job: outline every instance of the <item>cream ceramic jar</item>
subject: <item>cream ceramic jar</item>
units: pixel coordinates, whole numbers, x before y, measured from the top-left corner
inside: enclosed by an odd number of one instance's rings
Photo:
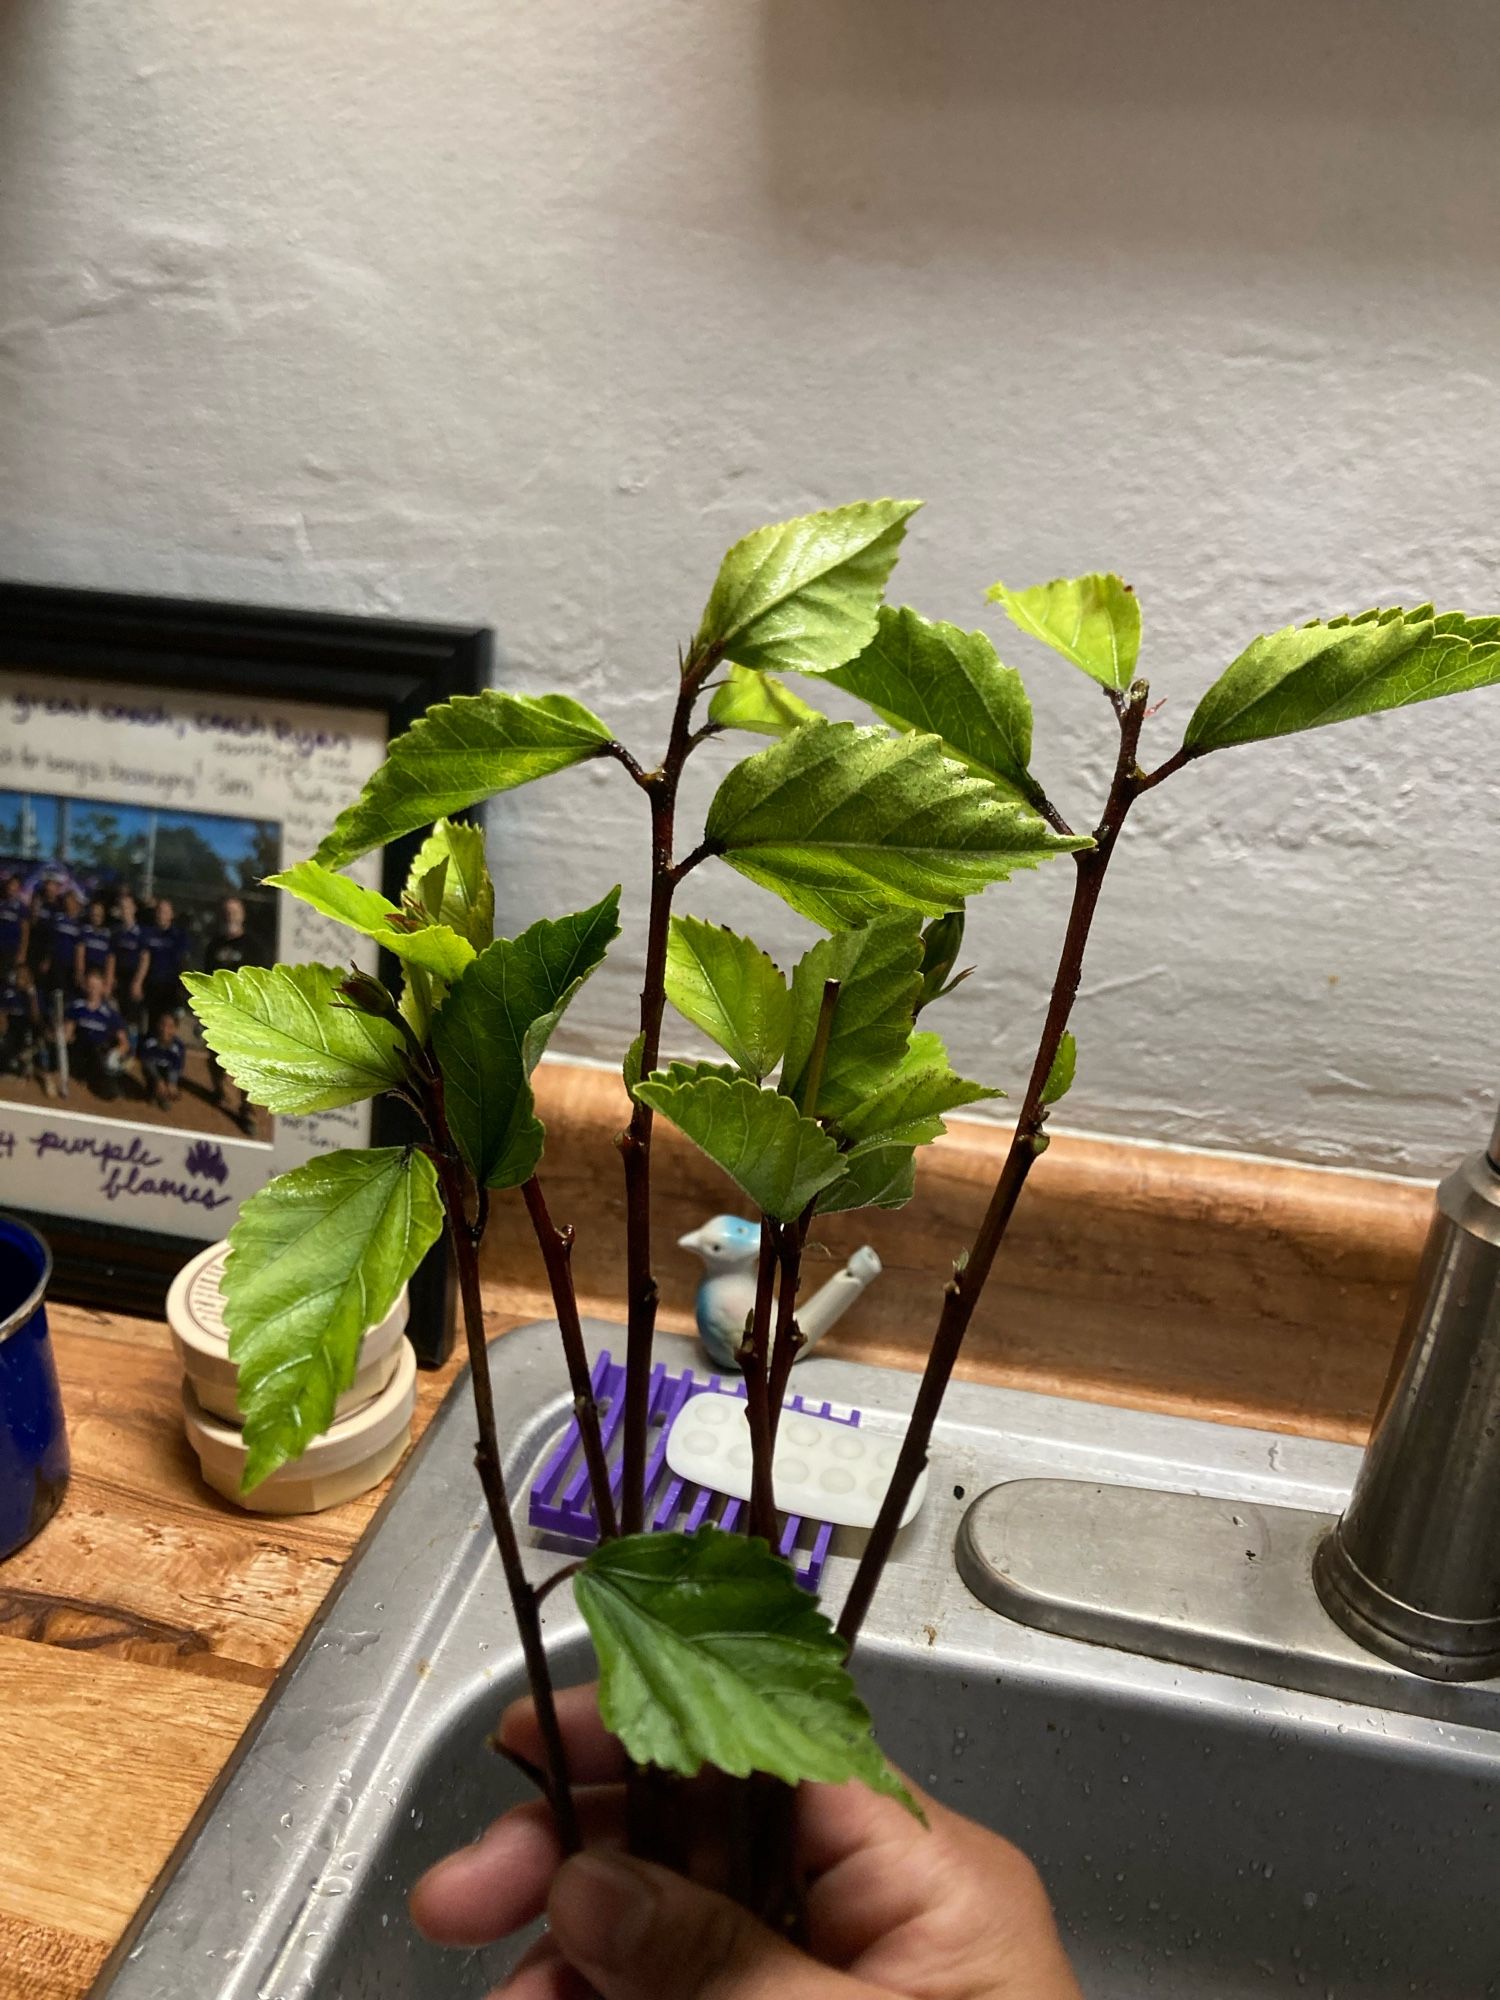
[[[166,1310],[176,1349],[199,1406],[208,1414],[237,1426],[240,1420],[236,1399],[236,1365],[230,1360],[220,1284],[229,1244],[223,1241],[197,1254],[178,1272],[168,1292]],[[336,1420],[340,1420],[380,1395],[395,1374],[408,1316],[408,1294],[404,1286],[391,1312],[363,1335],[355,1380],[336,1405]]]

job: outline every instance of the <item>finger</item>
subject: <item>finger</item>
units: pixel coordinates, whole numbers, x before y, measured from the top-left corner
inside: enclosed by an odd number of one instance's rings
[[[575,1783],[588,1784],[607,1783],[625,1776],[628,1762],[621,1743],[606,1730],[598,1714],[596,1686],[592,1684],[560,1690],[556,1698],[557,1713],[567,1751],[570,1772]],[[545,1752],[533,1702],[528,1697],[511,1704],[502,1715],[497,1733],[501,1746],[538,1766],[546,1764]]]
[[[445,1857],[424,1874],[410,1893],[409,1908],[418,1930],[433,1943],[471,1948],[497,1941],[537,1918],[543,1912],[552,1880],[565,1855],[550,1806],[538,1799],[514,1809],[492,1824],[476,1842]],[[587,1843],[621,1843],[624,1837],[624,1799],[621,1787],[601,1787],[576,1794],[581,1829]]]
[[[941,1832],[949,1815],[931,1799],[921,1798],[925,1824],[894,1800],[857,1782],[839,1786],[803,1786],[799,1799],[798,1852],[808,1879],[806,1911],[810,1948],[825,1962],[849,1968],[870,1946],[921,1910],[934,1891],[934,1872],[941,1868]]]
[[[842,1785],[805,1784],[798,1789],[798,1854],[804,1868],[810,1876],[819,1876],[850,1856],[874,1846],[908,1849],[925,1838],[930,1828],[946,1817],[946,1808],[903,1778],[925,1818],[920,1820],[898,1801],[855,1780]]]
[[[504,1985],[489,1996],[489,2000],[591,2000],[586,1980],[562,1958],[550,1936],[543,1936],[523,1955]]]
[[[864,1799],[832,1797],[814,1804],[826,1817],[825,1834],[847,1838],[847,1850],[811,1883],[807,1899],[808,1942],[818,1956],[881,1988],[904,1994],[922,1984],[936,1990],[1042,2000],[1079,2000],[1045,1889],[1029,1860],[1003,1838],[928,1800],[928,1828],[898,1810],[895,1819],[885,1809],[891,1803],[866,1792]]]
[[[547,1908],[554,1938],[566,1958],[590,1981],[603,2000],[874,2000],[876,1990],[819,1965],[779,1938],[727,1898],[696,1885],[671,1872],[616,1854],[593,1852],[570,1859],[558,1876]]]

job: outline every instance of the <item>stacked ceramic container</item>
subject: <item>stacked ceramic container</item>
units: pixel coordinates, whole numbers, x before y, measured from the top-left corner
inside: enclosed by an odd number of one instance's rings
[[[230,1359],[220,1283],[229,1245],[221,1242],[197,1254],[176,1276],[168,1294],[167,1315],[184,1373],[182,1394],[186,1429],[207,1484],[235,1504],[260,1512],[282,1514],[312,1512],[349,1500],[377,1485],[397,1465],[409,1444],[415,1399],[415,1354],[405,1335],[409,1302],[404,1288],[388,1316],[363,1334],[353,1383],[336,1403],[334,1423],[296,1460],[280,1468],[247,1495],[239,1489],[247,1455],[236,1400],[236,1366]]]

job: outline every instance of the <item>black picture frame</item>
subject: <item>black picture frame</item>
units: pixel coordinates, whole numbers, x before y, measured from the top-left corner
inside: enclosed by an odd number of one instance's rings
[[[488,685],[494,637],[488,628],[0,581],[0,666],[143,688],[210,690],[216,686],[277,701],[333,704],[380,713],[390,737],[405,729],[433,703]],[[160,1318],[172,1276],[203,1243],[187,1237],[12,1209],[47,1238],[55,1255],[52,1295],[67,1302]],[[412,1279],[410,1333],[423,1365],[438,1366],[452,1352],[454,1319],[451,1262],[439,1244]],[[374,1106],[374,1143],[392,1145],[413,1136],[414,1119],[403,1106],[382,1100]],[[384,892],[396,900],[421,837],[413,834],[389,845],[383,856]],[[383,954],[382,975],[394,980],[399,969]]]

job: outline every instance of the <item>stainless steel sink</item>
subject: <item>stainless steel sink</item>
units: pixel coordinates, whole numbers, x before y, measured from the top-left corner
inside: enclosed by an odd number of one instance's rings
[[[888,1752],[937,1793],[1020,1842],[1044,1870],[1089,1999],[1286,1995],[1463,2000],[1500,1993],[1500,1734],[1466,1723],[1406,1715],[1124,1653],[1011,1622],[970,1595],[954,1567],[954,1538],[970,1501],[1001,1480],[1042,1476],[1113,1482],[1337,1513],[1359,1460],[1353,1449],[1017,1393],[956,1386],[939,1430],[926,1509],[907,1532],[867,1630],[858,1670]],[[499,1707],[522,1687],[520,1664],[470,1462],[472,1426],[462,1385],[432,1426],[332,1602],[269,1698],[261,1724],[95,1988],[117,2000],[406,2000],[484,1995],[508,1966],[507,1953],[441,1954],[414,1937],[405,1915],[406,1887],[433,1858],[473,1836],[524,1788],[482,1745]],[[555,1328],[539,1326],[508,1336],[494,1354],[498,1392],[516,1437],[510,1470],[518,1494],[566,1415]],[[798,1385],[898,1429],[916,1378],[814,1357],[798,1371]],[[547,1606],[562,1680],[588,1677],[588,1642],[563,1590]],[[835,1554],[824,1587],[836,1605],[853,1566]],[[662,1340],[669,1366],[692,1365],[689,1342]],[[539,1578],[562,1558],[537,1545],[529,1557]],[[593,1325],[591,1346],[619,1344],[620,1329]]]

